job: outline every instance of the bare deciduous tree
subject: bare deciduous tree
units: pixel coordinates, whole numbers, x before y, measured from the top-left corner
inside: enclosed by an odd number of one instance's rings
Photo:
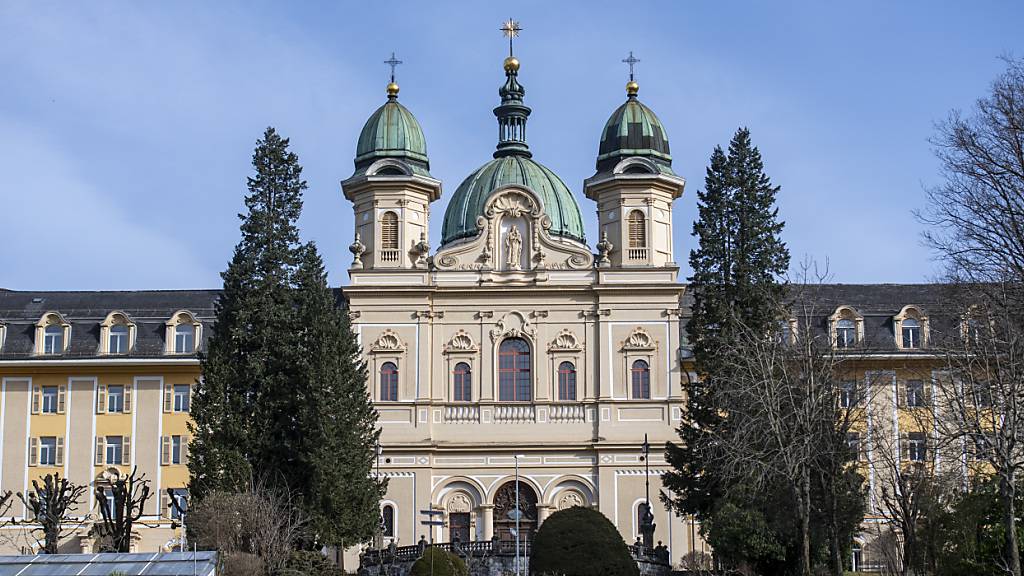
[[[714,450],[721,456],[724,469],[731,475],[756,487],[785,486],[796,504],[795,514],[799,533],[799,570],[801,574],[811,575],[811,517],[819,503],[812,502],[813,482],[818,481],[831,490],[840,486],[836,478],[818,478],[823,474],[841,474],[850,467],[854,456],[847,442],[849,433],[857,424],[859,411],[842,405],[843,365],[853,357],[833,350],[829,335],[818,332],[821,316],[815,312],[814,285],[791,286],[792,303],[778,306],[780,310],[789,309],[797,322],[784,321],[785,326],[776,333],[766,334],[740,327],[734,350],[726,355],[730,380],[720,392],[722,405],[730,420],[742,424],[725,428],[721,436],[714,439]],[[833,515],[830,523],[831,572],[842,572],[837,518]]]
[[[100,521],[94,528],[96,536],[102,540],[105,551],[126,553],[131,551],[131,545],[135,525],[142,517],[145,505],[151,496],[149,480],[145,479],[145,474],[138,475],[136,466],[128,476],[117,477],[109,487],[101,485],[97,486],[95,492],[101,515]]]
[[[83,521],[77,521],[70,516],[69,511],[78,505],[86,487],[77,485],[65,478],[61,478],[59,474],[55,473],[44,476],[41,485],[38,480],[32,480],[32,490],[26,495],[20,492],[16,495],[25,507],[27,519],[33,526],[29,531],[41,553],[48,554],[57,554],[60,541],[82,525]]]
[[[230,564],[232,557],[250,566],[258,564],[265,574],[276,574],[284,568],[292,551],[306,536],[306,520],[297,507],[291,493],[286,490],[272,488],[262,481],[252,482],[247,492],[238,493],[214,491],[192,506],[189,515],[189,522],[199,546],[217,550],[225,555]]]

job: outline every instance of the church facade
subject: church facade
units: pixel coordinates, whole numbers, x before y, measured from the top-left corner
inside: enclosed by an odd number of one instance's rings
[[[653,503],[655,539],[667,546],[673,565],[692,552],[708,552],[692,519],[672,514],[660,502],[664,442],[674,440],[685,406],[682,383],[695,376],[684,335],[689,301],[673,249],[672,205],[683,195],[685,181],[673,171],[667,132],[652,110],[639,101],[637,83],[629,81],[625,102],[612,112],[599,138],[595,173],[583,183],[583,195],[596,206],[599,238],[587,242],[578,196],[555,174],[534,158],[525,138],[529,114],[516,57],[508,57],[496,115],[499,139],[491,158],[454,189],[441,222],[431,218],[431,205],[442,198],[442,183],[431,176],[425,137],[413,114],[398,101],[398,85],[388,84],[386,102],[370,116],[359,136],[354,173],[340,184],[355,213],[350,280],[342,291],[368,366],[368,384],[382,431],[376,473],[389,479],[381,507],[383,544],[412,545],[421,539],[462,542],[514,538],[516,497],[520,503],[519,532],[527,538],[552,512],[574,506],[595,507],[612,521],[628,543],[640,536],[642,504]],[[91,488],[138,467],[161,495],[169,487],[186,503],[189,397],[200,376],[198,356],[211,329],[217,291],[23,292],[0,290],[0,490],[25,491],[33,480],[54,471]],[[862,358],[850,376],[853,382],[885,382],[887,392],[874,400],[888,416],[863,429],[864,438],[883,428],[896,435],[920,434],[921,449],[905,454],[908,461],[928,458],[926,430],[909,431],[906,397],[928,382],[935,359],[928,351],[929,311],[941,318],[942,297],[933,286],[830,286],[819,295],[820,325],[837,346],[859,350]],[[168,495],[149,502],[136,547],[144,551],[174,548],[182,531]],[[93,551],[89,520],[102,504],[90,492],[77,510],[84,524],[63,546],[66,551]],[[31,550],[34,543],[18,534],[24,527],[2,527],[4,550]],[[867,449],[862,466],[875,494],[877,481]],[[430,225],[441,225],[441,245],[434,250],[428,243]],[[867,526],[885,520],[873,496]],[[23,518],[25,512],[17,502],[8,514]]]

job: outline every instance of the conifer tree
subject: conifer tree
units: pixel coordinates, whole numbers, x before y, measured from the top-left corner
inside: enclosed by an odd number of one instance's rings
[[[302,207],[301,194],[306,187],[296,155],[288,150],[288,140],[282,138],[270,127],[256,146],[252,162],[256,174],[248,179],[247,214],[240,214],[242,237],[223,276],[223,292],[216,304],[216,318],[206,354],[202,358],[202,380],[197,384],[191,405],[190,494],[197,500],[212,490],[241,491],[251,482],[254,469],[266,474],[274,468],[266,468],[275,440],[268,424],[274,420],[281,395],[286,394],[295,377],[291,366],[297,354],[289,348],[293,317],[291,286],[298,262],[300,244],[296,223]]]
[[[719,146],[714,149],[706,174],[704,190],[698,192],[698,219],[692,228],[699,244],[690,254],[691,267],[690,290],[693,297],[692,314],[687,330],[698,377],[684,384],[688,402],[686,414],[679,430],[680,442],[667,444],[666,458],[674,469],[663,476],[663,483],[674,493],[669,502],[679,513],[695,515],[705,523],[720,505],[726,490],[725,480],[706,450],[714,430],[731,424],[723,418],[716,391],[729,382],[725,355],[729,354],[739,326],[768,333],[780,316],[777,308],[785,288],[780,281],[790,265],[788,250],[780,238],[784,223],[778,221],[775,199],[780,187],[773,186],[764,171],[760,152],[751,143],[749,130],[741,127],[731,140],[727,155]],[[757,510],[749,510],[748,514],[763,514]]]

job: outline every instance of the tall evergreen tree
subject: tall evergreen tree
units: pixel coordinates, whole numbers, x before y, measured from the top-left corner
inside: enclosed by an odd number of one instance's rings
[[[727,491],[725,480],[706,450],[715,429],[731,424],[724,418],[715,392],[728,384],[727,362],[723,355],[729,354],[740,326],[750,330],[762,329],[767,333],[781,316],[777,307],[782,298],[784,287],[781,281],[789,266],[788,250],[780,238],[784,223],[778,221],[775,199],[780,187],[773,186],[764,171],[760,152],[751,143],[749,130],[741,127],[731,140],[727,154],[719,147],[715,148],[706,172],[705,189],[698,192],[698,219],[692,228],[699,245],[690,254],[691,267],[690,290],[693,298],[692,313],[687,329],[698,377],[684,384],[688,402],[686,415],[679,428],[680,442],[667,444],[665,456],[674,469],[663,476],[663,483],[674,493],[669,502],[679,513],[695,515],[709,526],[714,526],[711,516],[719,507]],[[749,514],[761,514],[759,510],[750,510]],[[731,508],[746,505],[734,503]]]
[[[269,127],[252,155],[255,175],[248,179],[247,214],[242,215],[242,237],[223,276],[224,291],[216,306],[216,320],[202,364],[203,380],[197,385],[192,405],[191,494],[199,500],[212,491],[243,492],[255,478],[291,492],[312,530],[305,546],[350,544],[370,538],[377,523],[380,488],[371,474],[377,436],[375,412],[366,387],[366,372],[349,320],[329,287],[321,258],[313,244],[300,244],[296,223],[302,209],[302,193],[306,188],[297,156],[288,150],[288,142]]]

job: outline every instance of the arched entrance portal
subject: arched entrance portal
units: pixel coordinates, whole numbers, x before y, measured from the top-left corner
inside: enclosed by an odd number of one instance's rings
[[[501,486],[496,493],[494,499],[494,533],[501,541],[515,541],[514,531],[516,527],[515,515],[516,505],[516,481],[510,481]],[[532,541],[532,537],[537,527],[537,496],[533,489],[525,482],[519,482],[519,507],[521,514],[519,521],[522,541]]]

